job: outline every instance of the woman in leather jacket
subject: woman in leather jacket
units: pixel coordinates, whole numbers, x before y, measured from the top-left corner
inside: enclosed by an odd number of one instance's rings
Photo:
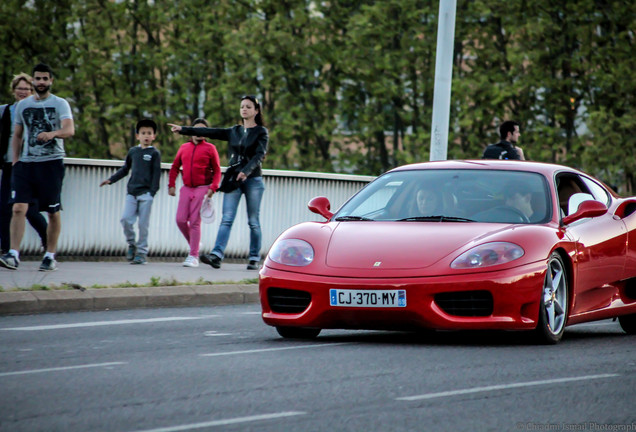
[[[173,132],[191,136],[195,135],[228,142],[229,166],[237,165],[237,173],[235,179],[236,190],[225,191],[223,202],[222,219],[217,235],[215,246],[210,254],[204,254],[200,255],[200,261],[210,265],[214,268],[220,268],[231,230],[235,218],[241,195],[245,195],[250,235],[250,245],[247,269],[255,270],[259,268],[262,238],[260,223],[260,206],[265,188],[262,177],[262,162],[266,154],[269,138],[267,129],[264,125],[261,107],[256,97],[252,96],[242,96],[240,103],[241,124],[228,128],[185,127],[174,124],[168,124]]]

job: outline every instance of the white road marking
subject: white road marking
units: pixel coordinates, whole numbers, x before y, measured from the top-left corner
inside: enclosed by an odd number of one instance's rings
[[[347,345],[351,343],[330,343],[328,344],[323,344],[301,345],[278,348],[272,348],[237,351],[215,353],[201,354],[199,356],[209,357],[224,356],[246,354],[250,354],[257,353],[278,351],[298,349],[316,348],[323,347],[329,347],[343,345]]]
[[[439,398],[476,393],[510,389],[515,388],[555,384],[569,382],[608,378],[616,377],[620,374],[601,374],[599,375],[594,375],[546,380],[532,381],[480,387],[442,392],[396,398],[396,400],[409,401],[432,399]]]
[[[230,336],[233,334],[229,333],[220,333],[216,331],[206,331],[205,333],[204,331],[204,336]]]
[[[40,373],[71,370],[77,369],[113,366],[127,364],[126,362],[110,362],[108,363],[104,363],[90,364],[71,366],[40,369],[11,372],[0,373],[0,377],[22,375]]]
[[[241,417],[230,419],[220,420],[190,424],[168,427],[138,431],[136,432],[172,432],[185,431],[218,426],[223,426],[257,421],[275,419],[301,415],[307,414],[304,412],[298,412],[292,411],[290,412],[284,412]]]
[[[140,319],[119,320],[113,321],[101,321],[77,323],[69,324],[49,325],[22,327],[4,328],[0,329],[6,331],[35,331],[61,329],[74,328],[103,326],[114,325],[139,324],[162,322],[179,321],[204,319],[219,316],[217,315],[207,315],[209,316],[197,317],[168,317],[162,318]]]

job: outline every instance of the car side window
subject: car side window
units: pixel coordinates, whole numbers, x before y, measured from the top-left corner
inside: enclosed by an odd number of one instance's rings
[[[594,198],[580,176],[573,174],[563,174],[557,177],[557,184],[559,205],[562,218],[575,212],[581,202],[587,200]],[[573,201],[571,205],[571,200]]]
[[[596,200],[608,206],[610,197],[606,190],[597,183],[586,177],[573,174],[565,174],[557,177],[559,205],[562,217],[576,212],[580,204],[585,201],[592,200]]]
[[[582,181],[588,188],[590,192],[594,197],[595,200],[600,202],[608,206],[610,201],[610,196],[606,190],[602,186],[590,179],[585,177],[581,177]]]
[[[582,192],[580,188],[577,184],[573,176],[563,175],[557,177],[557,188],[559,205],[561,217],[568,215],[569,200],[572,195]]]

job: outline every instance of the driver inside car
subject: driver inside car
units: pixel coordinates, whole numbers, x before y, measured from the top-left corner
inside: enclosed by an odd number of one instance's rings
[[[509,223],[529,223],[534,211],[532,203],[532,192],[526,182],[519,180],[513,180],[506,183],[498,195],[499,199],[493,199],[491,208],[481,211],[470,218],[482,222]]]
[[[529,220],[534,213],[532,205],[532,193],[528,191],[509,190],[511,191],[506,191],[505,205],[514,208],[518,210]]]

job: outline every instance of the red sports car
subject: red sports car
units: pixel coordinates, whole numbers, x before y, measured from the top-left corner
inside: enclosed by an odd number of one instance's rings
[[[599,181],[582,172],[564,166],[523,161],[474,160],[430,162],[399,167],[380,176],[348,200],[336,213],[331,213],[328,199],[320,196],[310,201],[308,209],[325,217],[326,222],[306,222],[289,228],[275,241],[260,272],[259,285],[263,319],[284,337],[299,338],[317,337],[321,329],[491,329],[532,331],[545,344],[560,341],[566,325],[616,317],[627,334],[636,333],[636,197],[621,198]]]

